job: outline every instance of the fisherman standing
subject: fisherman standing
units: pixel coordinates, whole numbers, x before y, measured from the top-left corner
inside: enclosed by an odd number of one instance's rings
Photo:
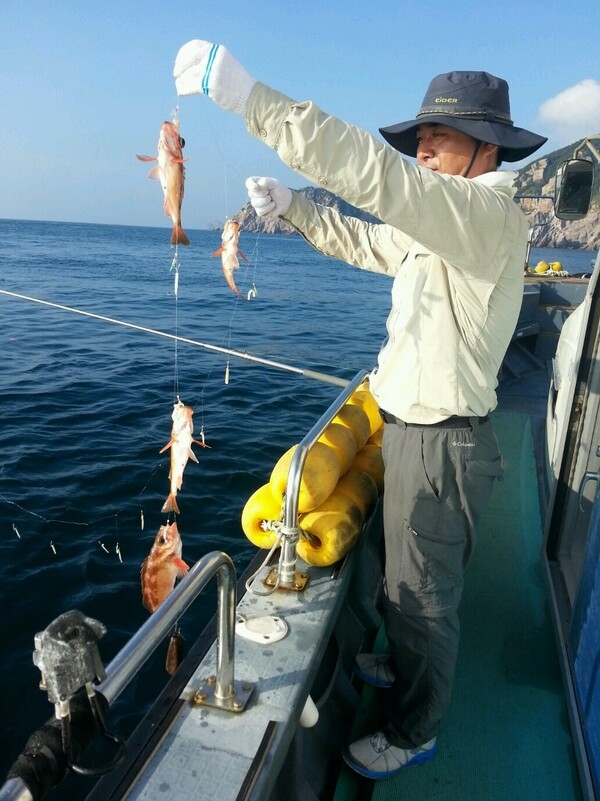
[[[421,764],[435,757],[437,733],[450,701],[459,639],[458,609],[463,585],[463,574],[474,547],[476,523],[501,472],[501,456],[488,414],[496,407],[497,374],[516,325],[521,304],[528,223],[513,200],[515,173],[497,170],[501,162],[527,158],[547,140],[511,123],[507,82],[485,72],[450,72],[433,78],[416,119],[380,129],[390,148],[365,132],[328,115],[310,102],[297,102],[253,79],[224,47],[195,39],[180,48],[173,70],[179,95],[204,93],[223,108],[244,117],[248,131],[276,150],[282,160],[301,175],[383,221],[380,226],[366,223],[313,203],[272,178],[250,178],[247,183],[252,204],[260,216],[281,216],[319,251],[358,267],[393,276],[392,307],[387,322],[387,335],[369,382],[385,423],[382,448],[385,467],[383,506],[385,552],[383,613],[390,656],[359,654],[357,672],[366,682],[390,688],[385,728],[350,744],[343,758],[355,771],[374,779],[390,777],[406,766]],[[400,154],[416,157],[416,166]]]

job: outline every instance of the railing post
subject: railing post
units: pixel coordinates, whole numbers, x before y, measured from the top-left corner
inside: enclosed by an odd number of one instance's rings
[[[284,510],[284,522],[282,528],[281,554],[276,580],[269,577],[266,583],[275,583],[283,589],[303,589],[307,582],[300,580],[296,571],[297,557],[297,544],[301,533],[298,517],[299,496],[301,480],[305,462],[310,450],[335,416],[368,374],[363,369],[353,378],[297,446],[290,463],[286,488]]]

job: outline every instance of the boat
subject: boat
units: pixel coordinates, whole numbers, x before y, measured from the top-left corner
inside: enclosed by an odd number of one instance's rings
[[[205,801],[341,801],[345,799],[485,799],[489,801],[535,797],[590,801],[600,798],[600,643],[597,636],[600,614],[600,322],[599,253],[590,277],[577,281],[536,275],[527,279],[522,312],[501,374],[494,425],[508,466],[479,525],[479,543],[467,575],[461,611],[462,640],[452,705],[439,739],[440,753],[431,763],[376,783],[352,773],[339,758],[347,742],[377,727],[386,691],[364,686],[353,675],[354,658],[359,651],[383,651],[387,645],[378,606],[380,587],[378,556],[381,525],[379,503],[365,521],[354,548],[330,565],[311,564],[299,557],[299,500],[304,466],[317,441],[364,384],[366,372],[357,372],[298,445],[290,459],[284,505],[275,546],[261,549],[240,578],[227,554],[216,550],[201,558],[106,668],[99,655],[103,624],[71,609],[35,636],[34,658],[55,714],[33,734],[0,790],[0,801],[29,801],[47,796],[61,783],[68,797],[97,801],[201,798]],[[197,597],[216,581],[216,612],[126,743],[111,729],[111,708]],[[578,164],[561,174],[563,192],[580,173]],[[544,318],[560,330],[548,333]],[[557,213],[565,205],[557,193]]]

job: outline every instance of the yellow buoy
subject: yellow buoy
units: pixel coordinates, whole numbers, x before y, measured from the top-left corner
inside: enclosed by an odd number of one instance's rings
[[[378,491],[377,486],[373,478],[366,472],[357,468],[351,468],[339,481],[335,490],[335,494],[345,495],[353,501],[360,510],[363,522],[367,519],[375,507],[378,497]]]
[[[350,405],[355,405],[362,409],[366,414],[369,420],[370,427],[369,436],[371,436],[381,427],[383,422],[379,410],[379,405],[369,390],[365,388],[358,388],[350,397],[346,403]]]
[[[539,261],[535,269],[536,274],[537,273],[543,273],[547,272],[550,268],[549,262],[545,261]]]
[[[384,476],[384,465],[380,447],[373,443],[365,445],[357,454],[353,463],[352,467],[362,470],[370,475],[373,479],[380,494],[383,490]]]
[[[277,535],[275,531],[265,527],[280,519],[282,508],[281,497],[278,501],[273,494],[270,484],[265,484],[257,489],[250,497],[246,503],[242,512],[241,523],[243,531],[252,544],[260,548],[270,549],[276,543]]]
[[[357,453],[356,440],[349,428],[338,423],[330,423],[317,442],[322,442],[333,450],[338,460],[340,468],[340,475],[345,474],[350,467]]]
[[[357,451],[364,447],[370,435],[370,425],[369,418],[364,410],[356,405],[345,404],[333,420],[332,423],[342,424],[351,430],[356,441]]]
[[[355,544],[361,532],[363,521],[358,507],[347,497],[336,492],[315,510],[301,516],[300,527],[311,535],[307,538],[301,536],[297,547],[298,555],[309,564],[317,566],[329,566],[343,558]]]
[[[563,270],[563,267],[561,262],[557,261],[550,263],[550,268],[552,271],[559,272]]]
[[[382,447],[382,442],[384,430],[383,424],[368,440],[367,444],[374,444],[379,447]]]
[[[321,504],[333,491],[339,479],[340,473],[340,465],[333,449],[322,442],[317,441],[308,453],[305,463],[300,486],[298,508],[300,513],[308,512]],[[281,499],[285,492],[290,463],[297,446],[296,444],[282,455],[272,470],[270,484],[274,497]]]

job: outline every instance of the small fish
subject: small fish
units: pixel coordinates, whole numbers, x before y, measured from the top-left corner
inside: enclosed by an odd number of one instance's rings
[[[162,453],[171,447],[171,457],[169,477],[170,481],[170,491],[162,508],[161,512],[180,512],[176,499],[177,492],[181,489],[184,471],[189,458],[198,463],[198,459],[190,447],[195,443],[203,447],[209,447],[204,442],[193,439],[193,425],[192,416],[194,411],[179,400],[174,405],[172,416],[173,423],[170,441],[159,451]]]
[[[165,668],[167,673],[172,676],[175,673],[181,662],[182,652],[182,636],[178,628],[171,636],[168,647],[165,664]]]
[[[227,282],[231,289],[240,297],[245,300],[247,299],[238,291],[233,276],[234,272],[239,266],[238,253],[247,263],[249,259],[238,249],[239,231],[239,222],[236,220],[230,220],[225,223],[222,235],[222,247],[211,255],[216,256],[221,255],[222,259],[222,267]]]
[[[176,522],[160,526],[149,555],[142,564],[140,573],[143,605],[148,611],[154,612],[174,588],[176,579],[188,573],[189,567],[182,559],[182,543]]]
[[[172,245],[180,244],[189,245],[189,240],[181,225],[181,208],[184,194],[185,172],[183,164],[187,159],[183,159],[182,152],[185,142],[179,133],[179,123],[165,121],[161,128],[158,144],[158,155],[154,157],[142,155],[135,156],[142,161],[158,161],[157,165],[149,172],[149,178],[159,178],[164,194],[164,211],[173,221],[173,228],[170,241]]]

